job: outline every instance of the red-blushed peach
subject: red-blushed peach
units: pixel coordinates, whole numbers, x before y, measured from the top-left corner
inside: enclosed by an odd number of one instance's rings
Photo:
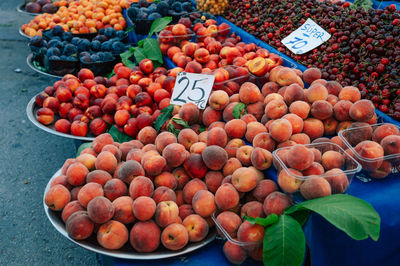
[[[336,151],[331,150],[324,153],[323,152],[322,159],[321,157],[323,167],[327,170],[330,170],[334,168],[338,168],[341,169],[345,162],[345,158],[341,153]]]
[[[350,128],[350,126],[351,126],[353,122],[351,121],[344,121],[340,122],[337,126],[336,131],[337,135],[341,130],[344,130]]]
[[[239,92],[240,101],[246,104],[249,104],[257,102],[260,98],[261,93],[258,87],[253,83],[249,82],[246,82],[241,85]]]
[[[291,136],[289,140],[293,141],[298,144],[310,144],[311,142],[310,138],[307,134],[303,133],[297,133],[299,134],[295,134]]]
[[[190,242],[198,242],[202,240],[207,236],[209,229],[208,222],[207,224],[206,220],[199,215],[195,214],[191,214],[186,217],[185,218],[182,223],[183,225],[186,229],[188,233]]]
[[[333,136],[335,137],[331,138],[331,142],[336,144],[342,148],[345,149],[347,148],[343,141],[342,140],[339,136]]]
[[[203,124],[207,127],[212,123],[216,121],[221,121],[222,115],[222,111],[216,110],[209,106],[204,111],[202,117]]]
[[[262,90],[262,95],[265,97],[270,94],[272,93],[276,93],[278,91],[279,87],[277,83],[271,81],[266,83],[263,86],[261,92]]]
[[[375,107],[371,101],[369,100],[364,99],[356,102],[351,106],[349,110],[349,114],[352,119],[356,121],[364,122],[368,121],[374,116],[375,112]]]
[[[177,143],[172,143],[168,145],[167,145],[162,152],[162,155],[165,159],[167,163],[170,167],[177,167],[181,165],[185,161],[186,157],[186,151],[185,147],[181,144]]]
[[[142,164],[145,171],[149,176],[155,176],[160,174],[166,166],[167,164],[165,158],[159,155],[154,155],[146,156],[146,154],[145,154],[142,159]]]
[[[257,184],[257,180],[258,181],[256,172],[253,169],[245,167],[241,167],[241,168],[236,169],[234,173],[232,175],[232,183],[235,188],[240,192],[248,192],[255,188]]]
[[[263,203],[263,208],[264,212],[267,216],[273,213],[277,215],[281,215],[285,209],[293,204],[292,200],[290,197],[283,193],[277,191],[273,191],[275,192],[270,193],[265,199]]]
[[[322,120],[326,119],[332,116],[333,110],[332,105],[328,102],[324,100],[317,100],[312,103],[311,110],[311,115],[315,118]]]
[[[388,155],[392,155],[400,153],[400,136],[398,135],[389,135],[382,139],[380,143],[384,151],[385,156]]]
[[[114,155],[117,160],[117,163],[121,161],[122,153],[120,149],[114,144],[108,144],[103,147],[102,152],[106,151],[110,152]]]
[[[234,119],[233,114],[233,109],[236,105],[237,104],[239,103],[237,102],[232,102],[228,104],[223,111],[222,117],[223,121],[227,122],[233,119]]]
[[[202,132],[198,135],[199,142],[203,142],[206,143],[207,141],[207,139],[208,131],[206,130]]]
[[[246,132],[245,137],[247,141],[252,142],[255,136],[260,133],[266,133],[267,131],[266,127],[262,124],[259,122],[255,121],[247,124],[247,128]]]
[[[360,162],[363,168],[368,171],[374,171],[380,167],[383,161],[382,158],[384,155],[384,151],[381,145],[373,141],[365,140],[367,141],[363,141],[356,145],[355,150],[361,158],[367,159]]]
[[[199,190],[194,196],[192,200],[192,206],[194,211],[198,214],[203,217],[209,217],[216,209],[215,201],[214,199],[214,195],[210,192],[207,190]]]
[[[242,264],[247,258],[247,254],[245,250],[240,246],[233,243],[229,241],[226,241],[223,247],[223,251],[225,256],[229,262],[233,264],[238,265]]]
[[[325,178],[317,176],[310,176],[301,184],[300,189],[301,195],[306,199],[313,199],[327,196],[331,195],[331,187],[329,183]]]
[[[303,119],[297,115],[295,114],[287,114],[282,117],[284,119],[286,119],[291,123],[292,127],[292,134],[294,134],[301,133],[303,129]]]
[[[233,208],[238,205],[239,201],[239,194],[238,192],[233,185],[229,183],[225,183],[220,186],[217,190],[215,194],[215,202],[218,208],[222,210],[228,210]]]
[[[382,162],[381,166],[377,169],[371,172],[369,172],[369,175],[374,178],[379,179],[380,179],[384,178],[390,174],[391,174],[392,170],[392,164],[390,161],[386,160]]]
[[[137,139],[143,143],[145,145],[154,143],[157,134],[156,130],[152,127],[150,126],[146,126],[140,130],[137,136]]]
[[[351,86],[345,86],[347,87],[343,87],[338,95],[340,101],[341,100],[348,100],[354,103],[361,99],[361,94],[358,88]]]
[[[134,160],[140,163],[143,155],[144,155],[145,152],[144,151],[140,149],[134,148],[135,149],[131,149],[126,156],[126,161],[133,160]]]
[[[144,176],[145,172],[141,164],[136,161],[130,160],[129,161],[123,162],[118,172],[118,178],[125,182],[125,183],[130,184],[133,179],[138,176]]]
[[[227,143],[228,139],[227,135],[224,129],[217,127],[208,131],[207,138],[207,146],[216,145],[221,147],[225,147]]]
[[[140,196],[144,196],[151,197],[154,191],[154,186],[152,181],[148,178],[144,176],[136,176],[138,177],[134,178],[130,184],[129,189],[129,194],[132,199],[136,199]]]
[[[248,115],[250,115],[254,116],[257,120],[258,121],[260,121],[263,115],[264,115],[264,111],[265,107],[262,101],[258,101],[258,102],[251,104],[247,105],[246,110]]]
[[[207,190],[207,187],[205,183],[201,180],[196,178],[191,180],[184,186],[183,191],[183,197],[185,202],[189,204],[191,204],[194,196],[198,191],[203,190]]]
[[[255,149],[251,146],[249,145],[245,145],[240,147],[239,147],[236,152],[236,158],[240,161],[243,166],[247,166],[251,165],[251,157],[252,151]]]
[[[337,102],[339,102],[339,98],[336,96],[329,94],[326,100],[329,104],[331,104],[332,107],[336,105]]]
[[[330,170],[325,173],[326,178],[325,178],[329,183],[331,187],[331,190],[332,194],[340,193],[344,193],[349,185],[349,182],[347,176],[341,169],[335,168]]]
[[[146,221],[151,219],[155,213],[156,209],[156,203],[152,198],[145,196],[140,196],[134,200],[132,206],[132,211],[135,218],[141,221]]]
[[[275,100],[283,100],[283,96],[279,95],[281,94],[276,93],[272,93],[268,95],[266,95],[266,97],[264,99],[264,104],[267,105],[272,101]]]
[[[211,145],[211,146],[206,147],[202,153],[202,157],[203,161],[208,168],[212,170],[220,170],[224,166],[228,159],[228,155],[224,148],[222,148],[219,146],[215,145]]]
[[[340,92],[342,89],[342,87],[339,82],[335,81],[328,81],[325,85],[325,86],[327,89],[329,94],[333,95],[338,96]]]
[[[156,208],[155,211],[155,220],[157,224],[161,227],[165,227],[175,222],[175,221],[179,215],[179,210],[177,204],[173,201],[163,201],[159,203],[158,203]]]
[[[160,239],[161,233],[160,229],[153,220],[142,222],[137,222],[131,229],[129,238],[132,246],[137,252],[145,253],[149,253],[155,251],[158,247],[160,243]]]
[[[95,167],[96,156],[94,156],[90,154],[86,153],[87,154],[82,154],[77,157],[76,160],[76,161],[81,163],[85,165],[88,169],[89,170],[93,170]]]
[[[339,123],[335,118],[331,117],[322,121],[324,126],[324,135],[331,136],[336,134],[336,129]]]
[[[245,122],[243,120],[239,119],[232,119],[225,124],[225,130],[228,137],[233,138],[241,138],[245,135],[247,126]]]
[[[103,187],[105,197],[112,201],[119,197],[123,196],[128,195],[128,189],[125,183],[122,181],[118,179],[111,179],[105,183],[104,188]]]
[[[103,151],[98,154],[98,155],[95,162],[95,168],[98,170],[102,170],[106,171],[111,174],[113,174],[117,166],[118,162],[115,156],[111,152],[107,151]]]
[[[210,106],[215,110],[223,110],[229,103],[229,96],[225,91],[221,90],[216,90],[218,91],[213,91],[210,95],[208,100],[209,106]]]
[[[276,99],[278,100],[273,100],[268,103],[265,108],[265,113],[268,118],[272,119],[276,119],[280,118],[287,113],[288,109],[288,108],[285,102],[282,100]]]
[[[290,105],[292,102],[297,101],[303,101],[305,97],[304,96],[304,91],[302,87],[296,83],[289,85],[285,90],[283,97],[283,98],[287,105]]]
[[[101,225],[99,228],[97,232],[97,240],[99,244],[103,247],[107,249],[114,250],[120,249],[128,240],[128,234],[129,236],[128,230],[124,224],[118,221],[111,220],[106,223]]]
[[[334,105],[333,110],[335,118],[339,121],[346,121],[351,120],[349,113],[350,108],[352,107],[353,103],[347,100],[340,100]]]
[[[275,141],[279,142],[283,142],[287,140],[291,137],[292,133],[292,126],[290,122],[286,119],[276,119],[270,124],[268,129],[271,136]]]
[[[375,129],[372,136],[372,140],[378,143],[382,143],[381,142],[386,136],[393,135],[400,135],[400,133],[399,129],[396,125],[390,124],[384,124],[375,128]]]
[[[258,148],[254,148],[251,154],[251,162],[253,166],[259,170],[265,170],[269,168],[272,164],[272,156],[271,152],[265,149],[256,147]]]
[[[184,169],[180,167],[181,168],[178,168],[174,169],[172,173],[175,178],[176,178],[177,182],[177,189],[183,189],[183,188],[188,181],[190,180],[189,176]]]
[[[146,153],[150,151],[154,151],[157,153],[152,153],[156,155],[159,154],[155,145],[153,144],[148,144],[142,147],[144,148],[140,149],[145,153]],[[141,158],[143,158],[144,154],[143,154]],[[141,162],[140,160],[139,164]]]
[[[292,146],[286,156],[288,166],[297,170],[301,171],[306,169],[311,166],[311,165],[314,161],[314,153],[311,151],[305,146],[300,144],[295,144],[297,145]]]
[[[71,199],[71,195],[68,189],[62,185],[58,184],[52,187],[46,192],[45,197],[45,202],[48,207],[52,210],[57,211],[61,211],[67,204]]]
[[[183,191],[181,190],[178,190],[174,191],[176,195],[176,201],[175,201],[178,206],[180,206],[184,204],[185,204],[183,197]]]
[[[66,171],[65,175],[67,176],[67,180],[70,185],[77,186],[84,184],[87,175],[89,171],[85,165],[79,162],[75,162],[71,164],[70,164]]]
[[[178,208],[179,210],[179,217],[183,220],[188,216],[192,214],[196,214],[195,213],[193,209],[191,204],[183,204]]]
[[[179,117],[188,122],[189,125],[191,125],[197,122],[199,118],[200,113],[198,108],[197,107],[194,103],[186,103],[180,108],[179,113]]]
[[[114,141],[112,137],[109,133],[103,133],[95,138],[92,143],[92,147],[93,149],[96,153],[100,153],[103,147],[108,144],[113,144]]]
[[[169,188],[173,190],[175,190],[177,186],[177,181],[174,175],[173,175],[169,172],[165,171],[158,175],[154,178],[154,183],[156,187],[164,186]]]
[[[324,86],[320,84],[316,84],[311,86],[306,90],[306,97],[308,102],[312,104],[314,102],[318,100],[326,100],[328,96],[328,91],[325,86]]]
[[[119,221],[120,222],[124,224],[128,224],[132,223],[135,219],[133,212],[133,200],[131,197],[127,196],[123,196],[114,200],[112,203],[114,207],[114,213],[113,220]]]
[[[96,170],[89,172],[86,177],[86,183],[88,183],[92,182],[100,184],[103,188],[105,184],[105,183],[112,179],[112,176],[107,172],[103,170]]]
[[[93,199],[88,203],[87,207],[87,211],[90,218],[93,222],[100,224],[104,223],[108,221],[113,217],[114,213],[114,207],[109,199],[106,198],[101,196],[98,196]]]
[[[267,196],[273,192],[278,190],[278,188],[275,182],[271,180],[267,179],[262,179],[264,180],[259,181],[255,189],[251,192],[255,199],[260,202],[264,202],[264,201]]]
[[[191,150],[190,149],[193,144],[198,142],[198,136],[195,131],[189,128],[185,128],[180,131],[178,135],[178,143],[182,144],[187,150]]]
[[[277,147],[278,149],[280,148],[289,147],[293,146],[297,144],[296,142],[290,140],[286,140],[286,141],[279,143]]]
[[[89,217],[88,213],[85,211],[77,211],[70,215],[70,216],[66,222],[66,230],[69,236],[75,240],[83,240],[89,238],[93,232],[94,228],[94,224],[93,222]]]
[[[172,143],[177,143],[177,140],[175,135],[170,132],[165,131],[159,134],[158,134],[155,140],[155,144],[157,148],[158,152],[162,153],[162,152],[166,146]]]
[[[315,68],[307,68],[303,73],[303,77],[304,81],[310,84],[314,81],[321,78],[322,74],[320,70],[321,69]]]
[[[121,160],[125,161],[127,155],[130,150],[136,148],[140,149],[141,148],[136,145],[136,144],[129,142],[123,142],[125,143],[121,143],[119,147],[122,153]]]
[[[227,176],[232,174],[235,170],[241,167],[242,167],[242,165],[240,161],[236,158],[230,158],[228,160],[223,168],[223,176]],[[206,176],[207,178],[207,175]]]
[[[267,150],[271,152],[275,149],[275,142],[270,133],[269,133],[263,132],[265,133],[260,133],[255,136],[252,143],[254,148],[262,148]]]
[[[307,118],[309,114],[311,106],[306,102],[302,101],[296,101],[292,103],[291,103],[289,107],[289,112],[293,114],[295,114],[302,118],[303,120]]]
[[[278,176],[278,183],[281,189],[286,192],[289,193],[293,193],[297,191],[300,187],[300,186],[303,181],[300,179],[296,178],[296,176],[303,177],[302,173],[294,169],[288,168],[290,169],[280,171],[279,175]]]
[[[96,197],[100,196],[104,196],[104,192],[102,187],[100,184],[91,182],[84,185],[80,190],[77,196],[78,198],[78,200],[82,206],[86,208],[89,202]]]
[[[186,245],[189,241],[189,236],[188,232],[183,224],[173,223],[169,225],[162,231],[161,236],[161,241],[164,247],[165,247],[170,250],[177,250],[181,249],[186,246]]]
[[[221,184],[224,177],[220,171],[208,171],[205,177],[205,182],[208,189],[210,191],[214,194]]]
[[[62,219],[64,222],[65,223],[72,214],[79,211],[85,211],[86,209],[76,200],[72,201],[71,201],[66,204],[62,211],[62,216],[61,214]]]
[[[155,189],[152,197],[156,203],[157,204],[163,201],[176,201],[176,196],[175,192],[171,189],[166,187],[161,186]]]
[[[279,69],[276,75],[276,82],[281,86],[287,86],[297,82],[297,75],[295,71],[294,72],[291,68],[283,67]],[[272,81],[274,80],[269,79]]]
[[[207,144],[203,142],[195,142],[197,143],[193,143],[193,144],[190,148],[190,153],[194,153],[201,154],[203,151],[207,146]]]
[[[58,176],[54,178],[53,177],[50,183],[50,187],[54,187],[52,186],[59,184],[64,186],[69,190],[73,189],[72,188],[72,186],[68,183],[67,178],[65,175],[62,175]]]
[[[314,161],[320,163],[321,163],[321,161],[322,155],[320,150],[312,147],[313,148],[310,148],[308,149],[314,153]]]
[[[184,164],[184,168],[186,172],[190,177],[195,178],[203,178],[205,175],[208,169],[204,162],[202,158],[202,155],[194,153],[195,154],[190,154],[190,156],[185,160]]]
[[[241,207],[241,215],[239,215],[243,218],[245,216],[256,218],[259,217],[265,217],[265,215],[263,209],[263,204],[257,201],[250,201],[246,203]]]
[[[318,175],[322,175],[325,171],[324,167],[319,163],[315,162],[313,162],[310,167],[302,171],[303,176]]]
[[[254,225],[247,221],[244,221],[240,226],[237,233],[238,240],[242,242],[246,242],[253,243],[256,245],[261,245],[264,238],[265,232],[265,230],[263,226],[256,224],[254,224]],[[251,249],[255,247],[252,245],[250,246],[245,247],[245,249]]]
[[[313,118],[309,118],[305,120],[304,119],[303,133],[307,134],[310,138],[312,140],[323,136],[324,132],[324,126],[321,120]]]
[[[241,223],[242,222],[240,216],[235,213],[231,211],[222,211],[216,218],[216,220],[221,227],[233,238],[237,236],[237,231]]]
[[[244,145],[245,145],[245,143],[242,139],[236,138],[231,140],[230,140],[225,147],[226,152],[227,150],[228,156],[229,158],[236,157],[236,155],[238,148]]]

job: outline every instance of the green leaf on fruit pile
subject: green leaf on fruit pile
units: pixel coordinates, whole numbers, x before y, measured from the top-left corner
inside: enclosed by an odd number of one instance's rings
[[[168,119],[170,119],[172,115],[172,113],[174,109],[174,104],[173,106],[172,104],[167,107],[166,107],[161,110],[161,114],[159,115],[154,123],[154,127],[157,131],[158,132]]]
[[[369,235],[375,242],[379,239],[380,229],[380,216],[372,206],[364,200],[345,194],[337,194],[321,198],[305,201],[297,205],[295,205],[285,210],[284,214],[291,214],[298,211],[309,210],[317,213],[323,217],[333,225],[347,234],[355,240],[360,240],[367,239]]]
[[[147,58],[153,61],[153,63],[156,62],[163,63],[163,59],[162,54],[157,41],[156,39],[146,38],[144,41],[143,47],[146,58]]]
[[[138,47],[141,47],[142,48],[144,43],[144,39],[143,39],[139,41],[138,42]]]
[[[134,56],[136,60],[136,62],[141,62],[142,60],[147,58],[145,52],[144,54],[144,49],[139,47],[135,47],[134,50]]]
[[[177,138],[180,132],[180,130],[176,129],[174,125],[172,124],[168,124],[167,128],[167,132],[168,131],[172,133],[173,133]]]
[[[263,245],[263,261],[264,265],[273,266],[279,266],[283,265],[288,266],[297,266],[302,265],[305,252],[305,237],[301,226],[295,219],[290,216],[284,214],[279,217],[278,222],[267,228],[264,238]]]
[[[123,64],[129,68],[131,68],[136,65],[135,63],[130,60],[130,59],[134,54],[134,48],[132,47],[130,47],[128,51],[125,52],[120,54],[121,60]]]
[[[110,78],[115,75],[114,69],[112,72],[106,75],[106,78]]]
[[[124,143],[122,142],[127,142],[132,140],[134,139],[124,133],[120,132],[115,126],[112,126],[109,130],[108,132],[112,137],[115,142]]]
[[[180,118],[172,118],[172,121],[179,125],[184,126],[182,127],[188,128],[190,127],[188,123],[186,123],[188,122]]]
[[[206,130],[206,127],[202,125],[200,125],[199,130],[200,133]]]
[[[277,215],[275,214],[271,214],[264,218],[259,217],[253,218],[254,217],[249,217],[245,215],[244,218],[245,219],[252,224],[258,224],[264,226],[262,227],[266,227],[275,223],[278,222],[279,219]]]
[[[247,113],[246,110],[246,106],[247,108],[246,104],[242,103],[239,103],[235,105],[232,112],[232,116],[237,119],[240,119],[243,115]]]
[[[92,147],[92,142],[87,142],[82,144],[81,144],[78,149],[77,152],[76,157],[78,157],[84,149]]]
[[[172,21],[172,17],[163,17],[155,20],[152,24],[150,29],[149,34],[150,38],[154,33],[157,33],[161,31]]]
[[[125,33],[128,33],[135,30],[135,26],[134,25],[129,27],[125,30]]]

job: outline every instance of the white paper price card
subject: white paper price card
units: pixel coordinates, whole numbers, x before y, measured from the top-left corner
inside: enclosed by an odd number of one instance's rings
[[[196,104],[199,109],[204,109],[207,104],[208,98],[212,89],[215,77],[214,75],[199,74],[183,72],[179,72],[177,76],[171,99],[169,104],[179,105],[183,105],[189,102]]]
[[[282,42],[289,50],[295,54],[303,54],[317,47],[329,39],[332,36],[322,28],[315,22],[311,19],[307,19],[307,21],[299,28],[283,39]]]

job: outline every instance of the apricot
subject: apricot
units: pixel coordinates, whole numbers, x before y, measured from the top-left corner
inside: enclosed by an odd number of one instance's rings
[[[130,232],[130,237],[129,235],[130,242],[132,246],[137,252],[148,253],[155,251],[159,247],[161,233],[160,229],[153,220],[144,221],[144,222],[138,221],[140,222],[135,223]]]
[[[65,227],[67,232],[70,237],[76,240],[83,240],[89,238],[93,232],[94,228],[94,224],[93,222],[89,217],[88,213],[85,211],[77,211],[70,215],[70,216],[66,222],[66,227]]]
[[[100,224],[102,224],[108,221],[113,217],[114,213],[114,207],[109,199],[106,198],[101,196],[98,196],[93,199],[88,203],[87,207],[87,211],[90,218],[93,222]]]
[[[325,178],[316,176],[310,176],[301,184],[300,189],[301,195],[306,199],[313,199],[327,196],[331,195],[331,187],[329,183]]]

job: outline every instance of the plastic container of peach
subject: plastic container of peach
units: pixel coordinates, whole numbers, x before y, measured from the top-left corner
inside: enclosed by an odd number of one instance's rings
[[[343,130],[338,133],[339,136],[348,149],[348,153],[352,155],[361,165],[364,173],[371,177],[379,179],[384,178],[391,174],[398,174],[400,170],[400,128],[396,125],[388,123],[380,123],[371,125],[366,124],[363,126],[356,127]]]
[[[217,216],[221,213],[217,211],[213,213],[211,217],[215,224],[217,229],[218,234],[224,239],[225,239],[230,242],[241,247],[247,251],[252,251],[258,248],[262,247],[263,241],[249,242],[243,242],[233,238],[223,227],[217,220]]]
[[[334,194],[344,193],[348,189],[355,174],[361,170],[361,165],[344,149],[335,143],[327,142],[322,142],[303,145],[297,145],[278,149],[273,152],[273,163],[277,171],[277,182],[282,191],[292,196],[295,202],[328,196]]]
[[[195,33],[190,29],[188,29],[184,27],[181,29],[177,29],[173,31],[174,26],[179,27],[176,25],[170,25],[165,28],[165,29],[158,33],[157,34],[157,39],[159,44],[163,44],[167,45],[174,46],[174,45],[180,47],[180,44],[185,41],[194,41],[196,37]],[[175,32],[179,30],[183,31],[186,30],[186,33],[178,35],[176,33],[174,36],[173,32]]]

